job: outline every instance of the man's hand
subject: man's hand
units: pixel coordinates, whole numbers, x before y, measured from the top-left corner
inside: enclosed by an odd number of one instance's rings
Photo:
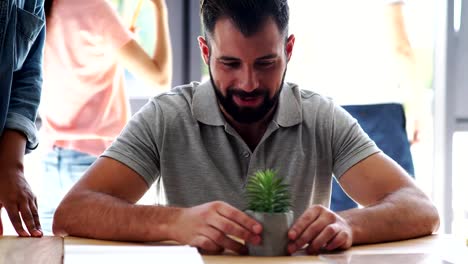
[[[337,249],[348,249],[352,244],[353,240],[351,227],[343,218],[326,208],[319,205],[314,205],[304,212],[304,214],[300,216],[290,229],[288,233],[288,236],[291,241],[288,246],[288,250],[291,254],[302,248],[304,245],[308,244],[306,251],[309,254],[317,254],[322,251],[325,250],[329,251]]]
[[[214,254],[222,253],[226,249],[231,250],[239,254],[247,254],[247,248],[241,243],[232,237],[235,237],[254,244],[259,244],[261,240],[260,234],[262,230],[261,225],[241,211],[223,202],[216,201],[189,208],[183,208],[174,225],[174,230],[171,231],[171,238],[181,243],[198,247],[203,253]]]
[[[25,139],[23,135],[15,131],[5,130],[0,140],[0,208],[5,207],[13,226],[20,237],[24,237],[28,236],[41,237],[42,233],[38,214],[36,197],[33,194],[29,185],[24,178],[22,159],[25,147]],[[3,235],[3,227],[0,218],[0,235]],[[23,229],[22,220],[25,224],[29,233]]]

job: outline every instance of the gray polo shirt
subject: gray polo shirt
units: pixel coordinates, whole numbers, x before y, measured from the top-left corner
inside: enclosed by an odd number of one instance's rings
[[[280,96],[277,110],[263,137],[253,152],[235,130],[227,123],[219,109],[211,82],[195,83],[177,87],[170,92],[159,95],[148,102],[131,120],[120,135],[103,155],[121,162],[135,171],[150,185],[156,181],[162,183],[168,205],[173,206],[189,207],[216,200],[222,200],[240,209],[245,209],[244,188],[249,176],[258,170],[272,168],[291,185],[292,200],[296,218],[311,204],[319,204],[329,207],[332,173],[339,177],[358,162],[379,150],[350,115],[330,100],[310,91],[300,90],[296,84],[285,83]]]

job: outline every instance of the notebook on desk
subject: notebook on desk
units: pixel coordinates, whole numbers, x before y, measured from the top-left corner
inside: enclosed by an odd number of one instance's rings
[[[95,245],[67,245],[65,249],[64,264],[73,264],[110,263],[114,264],[127,263],[136,263],[140,264],[149,263],[162,263],[187,263],[202,264],[203,260],[196,248],[188,246],[117,246]]]

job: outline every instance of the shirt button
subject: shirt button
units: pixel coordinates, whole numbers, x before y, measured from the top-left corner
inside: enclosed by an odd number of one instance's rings
[[[250,157],[250,153],[248,151],[244,151],[242,154],[245,158],[249,158]]]

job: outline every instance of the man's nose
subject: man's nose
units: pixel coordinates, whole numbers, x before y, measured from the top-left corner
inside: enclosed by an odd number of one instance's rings
[[[239,81],[239,88],[247,92],[250,92],[258,88],[259,84],[257,75],[255,71],[250,67],[246,67],[242,72],[242,76],[240,76]]]

